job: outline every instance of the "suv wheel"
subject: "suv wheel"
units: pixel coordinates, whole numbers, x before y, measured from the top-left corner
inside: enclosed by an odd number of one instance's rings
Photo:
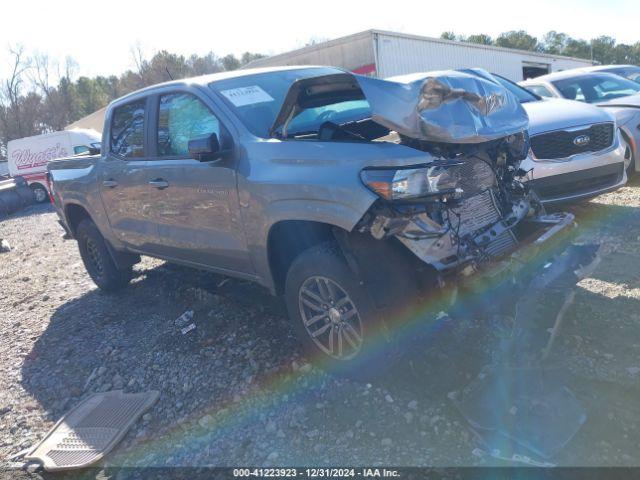
[[[44,203],[48,198],[48,193],[46,189],[41,185],[36,183],[37,184],[34,184],[30,185],[31,191],[32,189],[34,199],[36,203]]]
[[[622,141],[625,151],[624,158],[627,172],[627,176],[630,177],[634,176],[636,172],[635,167],[635,160],[633,150],[630,144],[624,136],[622,136]]]
[[[332,373],[358,378],[372,377],[383,373],[391,363],[390,359],[396,357],[394,347],[385,340],[382,323],[364,285],[347,265],[337,245],[326,243],[308,249],[296,258],[288,271],[285,288],[285,299],[293,327],[308,357],[313,361]]]
[[[109,252],[105,241],[103,237],[96,226],[91,220],[86,219],[81,221],[76,230],[76,236],[81,257],[87,271],[94,282],[99,288],[105,291],[114,291],[125,287],[130,281],[132,274],[132,266],[122,270],[118,268]]]

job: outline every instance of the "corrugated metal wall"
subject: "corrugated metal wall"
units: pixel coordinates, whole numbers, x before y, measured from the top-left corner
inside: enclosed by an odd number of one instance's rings
[[[478,67],[503,76],[513,81],[523,81],[523,62],[549,65],[550,72],[592,65],[588,60],[577,60],[547,55],[539,55],[527,52],[493,48],[480,45],[470,45],[462,43],[379,32],[374,34],[377,38],[377,72],[379,77],[384,78],[392,76],[424,71]]]
[[[592,65],[590,61],[493,47],[377,30],[370,30],[251,62],[246,68],[274,66],[309,65],[326,65],[335,66],[359,73],[372,74],[381,78],[417,72],[450,69],[479,67],[501,75],[513,81],[523,81],[523,67],[525,63],[535,66],[548,66],[550,72]]]
[[[276,66],[315,65],[337,66],[352,71],[374,64],[374,56],[371,31],[367,31],[334,40],[273,56],[253,61],[244,68]]]

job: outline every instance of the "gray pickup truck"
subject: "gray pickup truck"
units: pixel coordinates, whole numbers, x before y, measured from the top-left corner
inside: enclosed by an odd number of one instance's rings
[[[540,244],[574,222],[571,213],[548,214],[523,180],[526,173],[518,167],[529,151],[528,118],[517,99],[497,82],[460,72],[438,72],[405,84],[360,76],[329,67],[294,67],[221,73],[148,87],[112,102],[106,112],[101,155],[55,160],[48,167],[55,208],[67,233],[78,241],[80,253],[89,275],[102,290],[113,291],[128,284],[133,266],[143,254],[256,282],[283,296],[294,328],[308,354],[332,365],[363,365],[384,341],[392,344],[394,330],[416,307],[418,299],[428,300],[434,294],[517,254],[524,245]]]

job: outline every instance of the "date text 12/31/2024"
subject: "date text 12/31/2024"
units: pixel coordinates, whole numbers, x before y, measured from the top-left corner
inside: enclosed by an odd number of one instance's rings
[[[233,476],[238,478],[249,477],[290,477],[313,478],[355,478],[359,477],[366,478],[391,478],[400,476],[398,470],[382,468],[284,468],[238,468],[233,470]]]

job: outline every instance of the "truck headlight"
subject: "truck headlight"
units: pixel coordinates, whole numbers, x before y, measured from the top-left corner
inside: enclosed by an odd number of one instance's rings
[[[440,162],[422,166],[395,168],[371,168],[361,171],[361,179],[368,188],[386,200],[409,200],[432,196],[448,196],[457,198],[463,194],[462,189],[458,188],[460,177],[460,162]]]

